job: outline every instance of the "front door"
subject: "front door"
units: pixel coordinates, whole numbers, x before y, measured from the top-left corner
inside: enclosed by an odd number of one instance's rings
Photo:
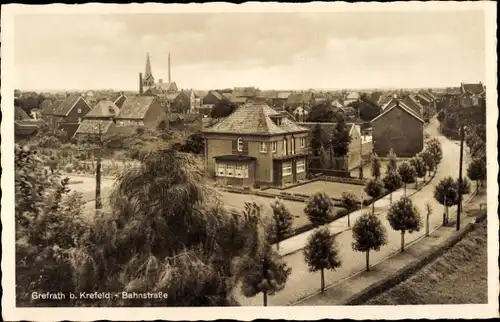
[[[273,184],[276,186],[281,186],[282,182],[282,163],[279,161],[278,160],[274,160],[273,165]]]

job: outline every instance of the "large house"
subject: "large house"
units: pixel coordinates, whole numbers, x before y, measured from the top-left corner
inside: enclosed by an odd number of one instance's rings
[[[373,148],[374,152],[383,157],[387,156],[391,148],[400,157],[412,157],[422,151],[424,143],[424,132],[423,134],[424,119],[401,99],[394,97],[385,107],[382,113],[376,117],[371,122],[372,126],[373,144]]]
[[[346,123],[349,130],[349,134],[351,141],[349,145],[348,160],[348,171],[359,167],[362,155],[365,160],[372,152],[372,143],[371,136],[368,136],[361,133],[361,126],[354,123]],[[319,125],[325,141],[329,142],[333,133],[334,128],[336,127],[337,123],[325,123],[307,122],[297,123],[300,127],[309,128],[309,138],[311,141],[316,126]]]
[[[74,95],[69,95],[63,100],[57,100],[51,104],[47,104],[42,111],[42,119],[49,125],[56,127],[63,123],[80,123],[82,119],[91,109],[91,108],[85,99],[81,95],[73,94]]]
[[[167,114],[165,104],[162,104],[160,98],[152,96],[136,96],[127,98],[115,118],[116,128],[130,126],[135,127],[139,127],[139,126],[153,130],[157,129],[160,123],[164,122],[168,123]]]
[[[93,135],[106,135],[111,128],[113,127],[114,123],[114,117],[119,113],[119,109],[113,101],[107,100],[103,100],[98,102],[94,108],[88,113],[84,116],[83,120],[75,133],[74,137],[78,139],[86,136]]]
[[[298,125],[293,121],[279,113],[264,103],[247,102],[228,117],[203,130],[205,140],[205,162],[208,170],[220,183],[241,186],[250,186],[254,184],[279,187],[294,183],[306,178],[308,147],[308,129]]]
[[[461,96],[460,101],[460,105],[464,107],[478,107],[485,106],[486,92],[484,85],[481,82],[477,84],[470,84],[462,83],[461,85],[460,92]]]

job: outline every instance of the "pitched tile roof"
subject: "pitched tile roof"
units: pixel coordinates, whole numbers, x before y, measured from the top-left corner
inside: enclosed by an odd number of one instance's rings
[[[43,111],[51,111],[51,107],[49,107],[53,104],[52,100],[46,99],[40,104],[39,108],[43,112],[41,113],[48,114]]]
[[[264,135],[284,134],[286,133],[307,131],[307,129],[299,126],[294,122],[286,117],[282,117],[281,125],[276,125],[271,117],[281,115],[266,104],[250,102],[242,106],[230,115],[214,125],[204,130],[207,133],[220,133]]]
[[[151,105],[156,98],[152,96],[135,96],[133,97],[127,97],[121,109],[116,118],[121,119],[143,119],[145,116]]]
[[[117,99],[113,100],[113,101],[118,108],[121,108],[127,97],[124,95],[120,95]]]
[[[19,106],[15,106],[15,120],[27,120],[31,119],[27,113]]]
[[[99,126],[101,134],[106,134],[113,122],[109,120],[84,119],[80,124],[80,125],[75,133],[76,134],[98,134],[99,132]]]
[[[346,97],[347,100],[358,100],[360,98],[360,94],[357,92],[349,92]]]
[[[433,102],[432,101],[432,100],[429,96],[422,92],[420,92],[416,95],[429,103]]]
[[[233,97],[248,97],[246,98],[254,97],[257,95],[258,91],[255,87],[235,87],[232,94],[233,94]]]
[[[308,129],[310,134],[311,134],[318,123],[320,127],[327,138],[330,139],[333,133],[334,128],[335,128],[338,123],[334,122],[325,122],[327,123],[321,122],[298,122],[297,124],[303,127]],[[346,122],[346,125],[348,129],[350,134],[352,134],[353,129],[354,131],[355,124]]]
[[[92,110],[85,115],[85,118],[93,118],[112,117],[116,116],[119,112],[119,108],[116,105],[116,104],[109,100],[100,100],[95,106]]]
[[[462,83],[462,88],[463,92],[469,92],[472,94],[480,94],[485,91],[484,85],[482,83],[476,84],[468,84]]]
[[[421,122],[424,123],[424,121],[421,116],[410,107],[406,105],[404,101],[398,98],[393,98],[384,108],[381,114],[378,115],[378,116],[371,120],[371,124],[372,123],[390,112],[390,111],[398,106],[409,114],[417,119]]]
[[[312,93],[291,93],[287,99],[287,103],[291,104],[304,103],[309,102],[312,98]]]
[[[50,108],[47,108],[47,111],[43,111],[44,114],[62,116],[66,116],[70,112],[77,102],[77,101],[81,99],[85,101],[86,102],[81,95],[77,94],[72,94],[67,97],[63,100],[58,100],[51,105]]]
[[[221,93],[223,94],[216,93],[220,95],[220,98],[217,99],[224,99],[224,98],[228,100],[231,100],[232,96],[232,93]]]

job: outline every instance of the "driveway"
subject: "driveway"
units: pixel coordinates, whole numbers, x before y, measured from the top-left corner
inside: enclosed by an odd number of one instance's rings
[[[424,218],[426,203],[429,203],[434,210],[430,218],[430,224],[431,230],[441,224],[443,208],[433,197],[435,184],[447,176],[458,177],[458,170],[459,144],[440,135],[437,129],[438,123],[434,120],[425,130],[432,136],[438,137],[442,145],[443,159],[432,182],[410,197]],[[310,273],[304,261],[302,251],[297,251],[283,258],[292,271],[285,289],[268,298],[268,305],[281,306],[291,304],[305,297],[318,291],[320,287],[320,272]],[[325,283],[329,285],[365,269],[365,257],[363,253],[355,252],[352,248],[353,239],[350,230],[337,235],[336,239],[343,265],[336,271],[325,271]],[[371,252],[369,260],[373,263],[380,261],[400,249],[400,234],[392,229],[386,219],[386,211],[382,211],[379,216],[387,231],[389,243],[378,252]],[[307,232],[283,241],[279,248],[291,251],[303,248],[311,232]],[[236,296],[242,306],[262,306],[262,295],[251,298],[245,298],[238,289]],[[410,243],[425,234],[425,227],[422,230],[405,236],[406,243]],[[365,211],[371,211],[370,207],[361,210],[351,214],[351,223]],[[382,209],[388,206],[388,199],[376,202],[376,208]],[[393,194],[394,201],[403,194],[401,189]],[[464,154],[464,169],[467,168],[468,156]],[[450,211],[451,214],[457,207],[453,207]],[[415,192],[410,190],[408,194]]]

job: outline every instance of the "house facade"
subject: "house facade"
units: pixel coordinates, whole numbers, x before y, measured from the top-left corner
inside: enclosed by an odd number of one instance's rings
[[[398,157],[412,157],[423,150],[424,142],[424,119],[414,111],[401,100],[397,98],[393,98],[385,108],[383,112],[371,121],[372,127],[373,151],[382,157],[386,157],[392,148]]]
[[[73,137],[84,117],[91,109],[89,104],[80,94],[74,94],[72,95],[67,95],[64,100],[55,100],[52,104],[48,104],[42,111],[42,118],[47,125],[65,131],[67,136],[67,141]]]
[[[126,99],[118,114],[116,115],[115,120],[116,126],[117,128],[130,126],[135,127],[142,127],[153,130],[157,129],[159,124],[163,122],[169,123],[168,122],[167,114],[165,105],[158,97],[150,96],[133,96]]]
[[[486,89],[482,83],[474,84],[470,84],[462,83],[460,90],[460,105],[464,107],[481,107],[485,106],[486,93]]]
[[[308,147],[308,129],[301,127],[288,118],[278,113],[266,104],[250,102],[237,109],[234,113],[217,123],[203,130],[205,141],[205,161],[207,169],[219,183],[240,186],[251,186],[255,184],[281,187],[306,179]]]
[[[85,115],[83,119],[75,133],[73,137],[78,140],[88,136],[107,135],[114,126],[114,117],[119,113],[119,109],[113,101],[107,100],[102,100],[95,105],[90,112]]]

